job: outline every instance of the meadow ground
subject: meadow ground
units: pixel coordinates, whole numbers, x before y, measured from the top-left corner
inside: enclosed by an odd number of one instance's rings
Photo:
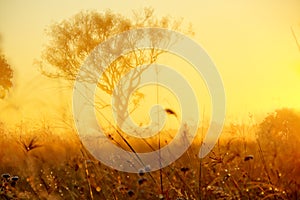
[[[155,172],[134,174],[116,171],[93,159],[81,145],[74,131],[69,131],[59,135],[54,133],[53,129],[48,126],[42,126],[31,129],[19,127],[14,130],[8,130],[1,126],[0,150],[0,162],[1,186],[0,195],[1,199],[178,199],[290,199],[300,199],[300,154],[295,145],[282,146],[283,141],[279,141],[278,145],[273,146],[256,139],[247,139],[239,133],[242,129],[247,136],[247,131],[254,133],[256,130],[255,126],[247,129],[235,126],[229,127],[232,136],[220,139],[210,154],[203,159],[199,159],[198,154],[201,141],[199,137],[183,156],[171,165]]]

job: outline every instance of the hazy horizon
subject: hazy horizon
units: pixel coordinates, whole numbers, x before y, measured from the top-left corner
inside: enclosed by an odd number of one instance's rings
[[[103,13],[107,9],[128,16],[132,15],[132,10],[140,10],[146,7],[153,7],[155,17],[167,15],[177,18],[182,18],[184,24],[192,23],[195,34],[192,38],[205,49],[216,65],[223,80],[226,95],[227,107],[226,122],[246,120],[249,114],[260,117],[279,108],[286,107],[300,110],[300,52],[292,33],[291,28],[295,31],[296,38],[300,43],[300,1],[290,0],[283,3],[279,1],[229,1],[215,1],[211,2],[201,1],[196,2],[190,1],[145,1],[131,0],[124,4],[112,1],[91,1],[87,2],[75,1],[8,1],[0,0],[0,32],[1,38],[0,47],[14,71],[13,86],[5,99],[0,100],[0,121],[9,123],[43,118],[55,121],[61,116],[61,112],[71,113],[71,106],[72,102],[70,89],[66,89],[63,81],[53,80],[40,74],[37,67],[33,64],[35,60],[39,59],[43,46],[48,41],[44,30],[52,24],[68,18],[83,10],[96,10]],[[208,114],[210,106],[200,108],[200,113]]]

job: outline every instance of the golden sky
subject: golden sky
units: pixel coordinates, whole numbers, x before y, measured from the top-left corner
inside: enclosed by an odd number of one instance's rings
[[[14,121],[33,119],[50,118],[54,119],[60,116],[61,109],[71,109],[71,99],[69,93],[61,83],[41,76],[37,69],[33,64],[34,60],[39,58],[43,46],[47,41],[43,30],[52,23],[69,17],[83,10],[92,9],[103,11],[107,9],[127,15],[131,14],[132,9],[138,10],[148,6],[153,7],[157,16],[169,15],[178,18],[182,17],[186,23],[191,22],[196,35],[192,38],[202,45],[215,63],[223,79],[227,102],[227,120],[236,120],[247,117],[249,112],[253,114],[264,114],[280,107],[288,107],[300,109],[300,52],[291,31],[292,26],[297,39],[300,43],[300,1],[296,0],[254,0],[250,1],[216,0],[209,1],[203,0],[194,1],[190,0],[183,1],[171,0],[160,1],[156,0],[113,0],[91,0],[87,1],[73,0],[60,1],[56,0],[28,0],[24,1],[18,0],[0,0],[0,20],[1,48],[15,71],[14,86],[6,99],[0,101],[0,121]],[[67,96],[67,102],[61,103],[62,96]]]

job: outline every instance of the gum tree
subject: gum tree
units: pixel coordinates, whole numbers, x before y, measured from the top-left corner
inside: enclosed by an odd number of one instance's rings
[[[154,17],[152,9],[146,8],[141,13],[133,12],[133,17],[129,18],[119,14],[108,11],[101,13],[94,11],[87,11],[81,12],[72,17],[56,23],[49,27],[46,32],[49,39],[44,48],[39,64],[42,74],[52,78],[61,78],[72,81],[76,79],[80,67],[84,61],[94,48],[109,38],[117,34],[133,29],[145,27],[156,27],[180,30],[181,22],[177,20],[172,20],[168,17],[159,18]],[[134,90],[139,83],[139,78],[145,69],[156,61],[158,57],[164,52],[154,47],[164,41],[164,45],[168,46],[168,39],[163,33],[151,38],[153,46],[149,49],[139,49],[125,55],[122,55],[112,63],[109,66],[103,73],[101,77],[95,77],[94,71],[87,71],[78,78],[82,81],[97,83],[98,88],[108,94],[112,95],[116,86],[123,75],[132,70],[130,77],[121,84],[126,84],[126,91],[122,91],[116,94],[116,99],[114,103],[115,110],[117,114],[117,123],[120,127],[123,121],[128,117],[126,113],[129,105],[128,95]],[[134,49],[136,42],[148,35],[137,35],[129,39],[129,41],[118,44],[120,48],[131,46]],[[143,94],[137,92],[132,96],[133,108],[132,112],[138,105],[139,100],[143,98]],[[109,51],[114,51],[114,44],[110,44],[107,48],[106,56],[109,56]],[[98,70],[102,70],[105,66],[98,65]],[[146,66],[138,69],[136,67],[141,65]],[[100,105],[104,107],[108,105]],[[190,33],[192,31],[185,31]]]

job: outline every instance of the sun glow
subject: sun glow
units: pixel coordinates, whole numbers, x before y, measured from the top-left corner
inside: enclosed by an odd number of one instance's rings
[[[43,30],[52,23],[69,17],[84,9],[96,9],[103,12],[107,7],[130,17],[132,9],[138,9],[145,6],[152,6],[157,16],[168,14],[175,17],[184,17],[184,23],[191,23],[195,34],[192,38],[205,48],[209,55],[215,63],[223,79],[227,101],[227,120],[238,117],[247,117],[249,112],[259,114],[265,113],[280,107],[289,107],[300,109],[299,99],[300,83],[300,53],[295,41],[295,37],[299,42],[300,34],[299,22],[300,18],[299,10],[300,4],[296,1],[289,1],[283,5],[278,1],[269,1],[265,2],[255,1],[251,3],[240,2],[235,4],[220,2],[211,3],[199,1],[197,6],[193,3],[182,6],[180,10],[168,6],[175,3],[170,1],[156,2],[132,1],[133,8],[129,4],[123,5],[115,5],[109,1],[94,1],[89,3],[75,2],[63,2],[53,1],[46,3],[32,1],[22,2],[1,2],[0,14],[1,42],[2,51],[15,71],[14,85],[6,99],[0,100],[1,111],[0,116],[1,121],[17,122],[28,119],[38,119],[41,114],[47,118],[56,118],[63,111],[71,115],[71,104],[72,84],[67,84],[41,76],[34,62],[39,58],[43,45],[48,42]],[[193,68],[172,54],[158,61],[176,68],[181,74],[187,78],[194,89],[201,91],[196,94],[202,109],[208,116],[211,108],[208,91],[201,93],[207,89],[202,79],[194,76]],[[290,32],[293,26],[294,35]]]

